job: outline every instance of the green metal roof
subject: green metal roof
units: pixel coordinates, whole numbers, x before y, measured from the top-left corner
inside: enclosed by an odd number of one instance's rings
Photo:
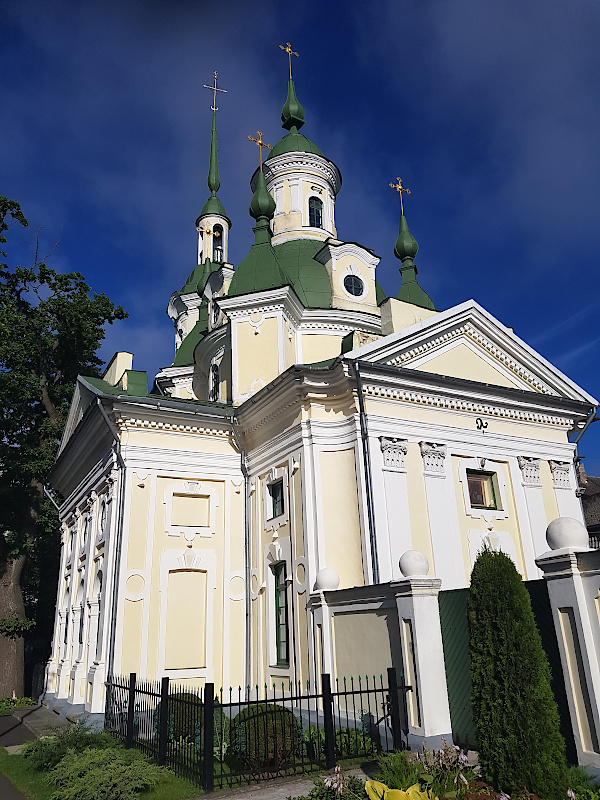
[[[375,281],[376,297],[376,302],[378,306],[385,300],[387,299],[387,295],[383,289],[377,281]]]
[[[199,319],[183,340],[176,352],[172,366],[184,366],[194,364],[194,349],[208,329],[208,306],[204,301],[199,310]]]
[[[268,160],[284,153],[293,152],[302,152],[311,153],[319,156],[324,157],[323,153],[318,146],[302,134],[298,132],[294,126],[287,135],[286,135],[274,146],[266,160]]]
[[[418,271],[413,259],[419,249],[418,244],[410,233],[405,215],[400,216],[399,234],[394,249],[394,255],[403,262],[400,270],[402,278],[402,282],[397,299],[417,306],[435,311],[435,305],[429,296],[418,283],[417,276]]]
[[[296,239],[285,242],[274,247],[275,254],[288,279],[286,282],[293,287],[301,303],[307,308],[331,308],[332,290],[328,272],[324,265],[315,260],[314,256],[323,248],[323,242],[319,240],[307,239]]]
[[[220,268],[221,264],[211,261],[207,258],[203,264],[199,264],[193,269],[179,293],[181,295],[188,294],[193,292],[202,293],[208,279],[212,273]]]
[[[144,397],[148,395],[148,384],[147,373],[134,370],[126,370],[128,386],[126,390],[119,385],[114,386],[101,378],[82,375],[86,382],[103,393],[109,395],[125,395],[139,397]]]

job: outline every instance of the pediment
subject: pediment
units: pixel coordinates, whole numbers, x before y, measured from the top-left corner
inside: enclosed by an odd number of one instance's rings
[[[74,391],[62,436],[60,445],[58,455],[63,451],[66,445],[90,404],[94,401],[96,396],[87,384],[83,383],[82,380],[78,378]]]
[[[597,404],[593,398],[473,300],[470,300],[346,354],[348,358],[369,362],[407,368],[496,386],[529,391]]]

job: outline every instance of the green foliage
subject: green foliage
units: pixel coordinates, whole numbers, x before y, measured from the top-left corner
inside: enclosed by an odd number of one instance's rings
[[[25,632],[35,627],[35,620],[21,620],[15,615],[12,616],[0,618],[0,635],[12,639],[18,638],[24,635]]]
[[[197,752],[202,752],[204,743],[204,706],[200,697],[192,693],[180,692],[169,695],[169,709],[168,728],[170,741],[186,744],[192,744]],[[214,758],[223,761],[228,749],[230,721],[219,704],[215,701],[214,710],[213,743]],[[161,703],[159,702],[155,712],[155,726],[159,721]]]
[[[343,727],[335,730],[334,739],[334,751],[336,759],[360,756],[373,756],[376,752],[377,746],[375,742],[368,734],[356,729]],[[312,725],[304,733],[303,737],[307,754],[311,760],[318,761],[324,758],[325,750],[325,730]]]
[[[315,782],[314,786],[307,795],[294,798],[288,797],[286,800],[366,800],[364,782],[353,776],[349,776],[343,778],[343,784],[339,792],[334,785],[328,785],[323,778],[318,778]]]
[[[585,790],[594,790],[599,791],[595,785],[592,778],[586,769],[581,766],[571,766],[568,770],[567,782],[569,789],[573,790],[579,798],[579,793]]]
[[[276,704],[259,703],[248,706],[238,713],[231,725],[231,743],[234,753],[246,771],[252,773],[277,772],[287,766],[301,745],[300,727],[296,718],[291,710]]]
[[[473,709],[478,732],[480,765],[483,777],[498,790],[512,794],[527,790],[547,800],[564,800],[567,788],[567,776],[564,741],[559,731],[558,711],[550,686],[550,671],[533,615],[529,595],[511,559],[503,553],[484,550],[478,557],[473,569],[468,603]]]
[[[20,698],[0,698],[0,716],[9,716],[14,708],[23,708],[38,705],[31,698],[25,697]]]
[[[474,770],[467,768],[466,755],[455,746],[448,746],[443,739],[443,748],[430,752],[425,744],[422,753],[413,753],[411,758],[403,751],[382,755],[378,760],[380,772],[377,779],[391,788],[405,790],[418,783],[423,791],[427,791],[439,798],[451,798],[460,797],[466,792],[468,783],[475,778]]]
[[[51,800],[137,800],[138,793],[157,784],[161,776],[161,769],[150,762],[137,750],[87,748],[80,752],[69,750],[66,755],[49,773],[48,778],[56,788]]]
[[[54,735],[26,743],[22,752],[23,756],[30,762],[35,769],[46,772],[56,766],[68,753],[73,754],[92,749],[114,751],[120,747],[119,743],[107,733],[91,731],[89,727],[82,723],[77,723],[76,725],[57,730]]]
[[[423,772],[422,766],[414,761],[411,761],[405,751],[399,751],[381,755],[378,760],[378,780],[385,784],[391,788],[400,789],[406,789],[416,783]]]

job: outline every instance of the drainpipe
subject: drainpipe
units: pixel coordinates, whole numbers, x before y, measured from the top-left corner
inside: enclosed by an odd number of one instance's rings
[[[592,423],[600,420],[600,418],[595,416],[598,408],[599,407],[592,407],[584,424],[583,427],[577,436],[573,441],[576,446],[580,440],[587,430]]]
[[[118,605],[118,588],[121,557],[125,488],[125,479],[126,475],[125,464],[121,454],[121,444],[119,436],[113,424],[109,418],[99,397],[97,399],[98,408],[106,423],[115,441],[114,450],[121,469],[121,477],[119,481],[119,493],[115,553],[113,572],[113,582],[111,622],[111,630],[109,642],[109,650],[107,662],[107,677],[112,674],[114,663],[114,654],[116,635],[116,624]]]
[[[236,445],[241,457],[241,469],[244,481],[244,564],[246,607],[245,632],[245,684],[248,688],[251,684],[251,608],[252,604],[251,595],[251,542],[250,519],[250,481],[247,467],[246,454],[237,431],[237,420],[232,416],[232,428]]]
[[[365,411],[362,384],[359,365],[357,361],[352,362],[356,380],[358,400],[363,456],[365,479],[371,557],[373,580],[374,584],[379,584],[379,571],[375,525],[373,494],[371,462],[370,455],[367,425],[367,417]]]

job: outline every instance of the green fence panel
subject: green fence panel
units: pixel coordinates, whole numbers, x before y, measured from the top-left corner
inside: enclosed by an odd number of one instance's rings
[[[467,610],[468,588],[455,590],[441,591],[438,596],[446,675],[453,740],[455,744],[465,749],[477,749],[477,736],[472,712],[468,625],[467,618]]]

